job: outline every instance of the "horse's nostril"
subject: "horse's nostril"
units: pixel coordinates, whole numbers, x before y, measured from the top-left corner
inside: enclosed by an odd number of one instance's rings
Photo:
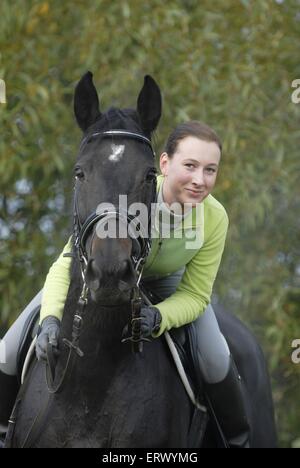
[[[125,275],[127,272],[129,268],[129,262],[128,260],[124,260],[122,263],[120,270],[121,275]]]
[[[125,281],[121,280],[119,280],[118,283],[118,288],[121,292],[125,292],[129,290],[130,288],[130,287]]]
[[[94,291],[98,290],[100,286],[100,282],[99,279],[96,279],[90,282],[90,289],[94,290]]]
[[[86,273],[86,279],[90,288],[94,290],[98,290],[100,286],[101,274],[98,268],[94,259],[90,259],[87,266]]]
[[[132,264],[130,260],[124,260],[119,271],[119,275],[120,282],[125,283],[129,286],[131,287],[134,285],[136,277],[134,269]]]

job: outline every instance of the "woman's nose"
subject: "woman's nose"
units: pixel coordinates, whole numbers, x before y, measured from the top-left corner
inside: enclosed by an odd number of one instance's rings
[[[193,179],[193,183],[199,186],[204,185],[205,185],[205,182],[203,170],[198,170],[194,175]]]

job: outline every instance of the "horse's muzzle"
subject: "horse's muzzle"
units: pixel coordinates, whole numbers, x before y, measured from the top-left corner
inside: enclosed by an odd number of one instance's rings
[[[124,295],[124,299],[128,297],[128,295],[132,290],[136,282],[136,274],[130,259],[122,261],[120,265],[116,266],[109,265],[106,269],[102,268],[100,269],[95,259],[91,258],[88,262],[85,274],[86,283],[90,290],[92,299],[97,301],[101,297],[113,294],[119,296]]]

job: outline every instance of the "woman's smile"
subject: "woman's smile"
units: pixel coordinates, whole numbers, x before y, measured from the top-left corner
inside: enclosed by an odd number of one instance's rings
[[[204,190],[200,191],[194,190],[195,189],[190,189],[186,188],[187,192],[188,190],[192,195],[199,196],[197,195],[201,194],[206,192]]]

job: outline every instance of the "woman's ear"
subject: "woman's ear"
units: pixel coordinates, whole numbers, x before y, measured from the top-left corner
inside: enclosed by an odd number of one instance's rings
[[[163,152],[160,157],[160,169],[163,176],[167,176],[168,175],[169,167],[169,157],[167,153],[165,152]]]

